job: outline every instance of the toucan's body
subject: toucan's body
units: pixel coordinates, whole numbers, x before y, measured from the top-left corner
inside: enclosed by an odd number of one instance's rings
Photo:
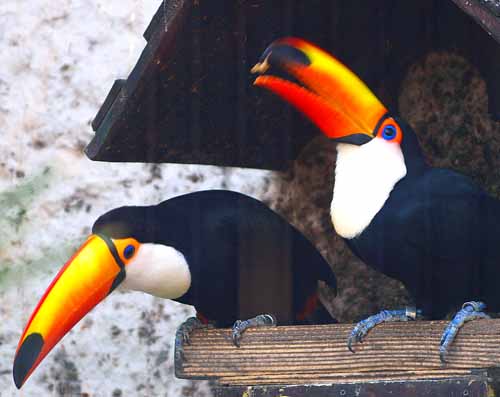
[[[500,202],[490,197],[467,177],[450,170],[433,168],[425,165],[422,159],[407,159],[405,155],[408,174],[397,183],[383,206],[363,232],[356,237],[345,239],[351,250],[365,262],[391,277],[401,280],[414,297],[416,304],[427,317],[434,319],[442,318],[467,300],[478,299],[488,302],[490,310],[500,311],[500,291],[497,281],[500,275]],[[414,133],[406,127],[404,131],[405,139],[401,145],[404,153],[406,144],[417,145],[416,137],[409,137]]]
[[[363,261],[390,276],[401,280],[411,292],[421,313],[431,318],[441,318],[461,303],[475,299],[485,300],[494,311],[500,311],[500,289],[496,286],[500,273],[500,202],[488,196],[467,177],[449,170],[432,168],[425,164],[416,135],[407,124],[390,113],[356,75],[335,58],[314,45],[298,38],[286,38],[275,41],[267,48],[253,71],[261,74],[272,68],[283,70],[303,85],[270,75],[259,76],[254,83],[272,91],[300,110],[326,135],[338,143],[334,190],[331,205],[331,218],[336,231]],[[441,359],[462,322],[475,318],[485,318],[483,302],[468,302],[444,333],[441,348]],[[362,322],[355,328],[348,343],[349,349],[353,338],[361,340],[369,328],[383,321],[402,321],[415,316],[408,311],[384,312]]]
[[[131,236],[143,236],[144,241],[153,241],[157,244],[173,247],[185,257],[191,274],[191,285],[187,292],[174,300],[194,306],[201,318],[221,327],[232,325],[238,319],[249,318],[261,313],[272,312],[280,324],[293,324],[305,319],[300,315],[317,292],[317,280],[323,280],[335,288],[335,278],[327,262],[309,241],[286,221],[259,201],[240,193],[218,190],[211,190],[178,196],[155,206],[138,208],[131,207],[129,219],[133,219],[132,230],[127,230],[125,234]],[[266,291],[248,291],[250,295],[255,294],[256,305],[240,305],[241,288],[250,287],[251,280],[243,280],[240,273],[253,268],[257,271],[253,275],[261,281],[262,288],[268,286],[267,280],[275,277],[276,269],[281,269],[281,283],[274,283],[272,293],[278,302],[288,288],[292,291],[289,307],[282,309],[290,313],[273,312],[274,301],[259,301],[259,293],[267,295]],[[111,229],[115,218],[125,216],[129,210],[122,208],[110,212],[97,220],[93,228],[93,233],[122,237]],[[291,276],[287,281],[286,272]],[[287,282],[293,283],[288,287]]]
[[[335,277],[328,264],[317,250],[300,232],[259,201],[239,193],[219,190],[212,190],[188,194],[171,199],[154,206],[117,208],[101,216],[94,224],[92,234],[62,269],[51,284],[32,315],[20,340],[14,363],[14,381],[19,388],[49,351],[83,316],[118,286],[141,291],[194,306],[200,318],[217,326],[229,326],[239,320],[265,313],[271,313],[279,323],[290,324],[334,321],[316,299],[318,280],[323,280],[332,288],[336,287]]]

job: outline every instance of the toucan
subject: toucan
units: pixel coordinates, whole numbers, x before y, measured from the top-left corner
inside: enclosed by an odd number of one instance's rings
[[[117,287],[145,292],[158,297],[175,300],[195,307],[199,319],[190,318],[181,328],[183,337],[188,337],[190,331],[202,322],[221,327],[233,325],[233,340],[237,345],[242,332],[250,326],[282,324],[332,323],[333,319],[319,301],[317,293],[318,280],[322,280],[336,292],[336,279],[331,267],[311,242],[279,215],[258,200],[240,193],[226,190],[206,190],[174,197],[154,206],[127,206],[114,209],[99,217],[94,224],[91,235],[57,274],[36,307],[21,336],[15,356],[13,370],[15,385],[20,388],[33,371],[56,344],[80,319]]]
[[[360,79],[337,59],[315,45],[299,38],[285,38],[277,40],[267,47],[252,72],[261,74],[255,79],[255,85],[268,89],[298,109],[328,137],[338,143],[333,194],[330,210],[331,219],[335,230],[362,261],[391,277],[400,280],[413,296],[416,305],[414,309],[386,310],[358,323],[348,339],[348,347],[352,350],[352,342],[360,342],[372,327],[383,321],[405,321],[416,318],[420,314],[431,319],[442,318],[465,302],[443,333],[440,348],[440,358],[444,363],[449,347],[464,321],[488,317],[484,312],[486,301],[494,312],[500,311],[500,289],[497,284],[500,274],[500,201],[489,196],[468,177],[448,169],[430,167],[426,162],[415,133],[406,122],[386,108]],[[286,77],[267,74],[268,70],[275,70]]]

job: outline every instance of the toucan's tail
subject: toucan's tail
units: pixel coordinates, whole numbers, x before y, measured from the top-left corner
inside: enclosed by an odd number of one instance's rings
[[[318,296],[316,308],[307,319],[311,320],[310,324],[326,324],[337,323],[337,320],[335,320],[322,303]],[[318,279],[325,283],[329,287],[333,294],[333,296],[337,296],[337,281],[334,273],[329,264],[322,258],[324,260],[320,264],[319,274]]]
[[[326,284],[333,292],[336,297],[337,293],[337,281],[335,275],[333,271],[327,263],[324,264],[327,266],[323,266],[319,279],[320,280],[326,283]]]
[[[319,300],[317,291],[318,287],[318,281],[324,282],[332,291],[334,297],[337,293],[337,281],[334,273],[328,262],[314,245],[299,233],[294,233],[295,238],[293,246],[292,256],[294,260],[294,293],[296,300],[294,304],[296,312],[295,319],[295,324],[327,324],[336,322]]]
[[[329,312],[322,303],[320,300],[318,303],[317,309],[313,312],[312,316],[311,316],[314,322],[314,324],[334,324],[339,322],[329,313]]]

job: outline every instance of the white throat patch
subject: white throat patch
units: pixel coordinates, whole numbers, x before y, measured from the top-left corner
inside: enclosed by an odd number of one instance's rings
[[[361,234],[382,207],[396,183],[405,176],[407,171],[400,145],[386,141],[382,138],[374,138],[369,142],[360,146],[342,143],[337,144],[337,156],[333,197],[331,204],[331,216],[334,227],[337,233],[344,238],[351,239]]]
[[[171,247],[159,244],[145,243],[140,246],[137,252],[130,262],[125,266],[126,276],[120,286],[124,289],[128,289],[145,292],[158,297],[169,299],[179,298],[187,292],[191,283],[191,276],[189,267],[183,254]]]

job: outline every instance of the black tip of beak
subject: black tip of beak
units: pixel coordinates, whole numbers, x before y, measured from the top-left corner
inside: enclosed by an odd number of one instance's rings
[[[39,355],[42,349],[44,342],[42,336],[38,333],[34,333],[27,336],[14,359],[13,372],[13,376],[16,387],[20,389],[24,382],[28,373],[31,369]]]
[[[267,61],[268,64],[272,66],[281,66],[287,63],[297,63],[306,66],[308,66],[312,63],[305,53],[298,49],[287,44],[281,44],[278,42],[272,44],[268,47],[266,49],[260,57],[259,62]]]

